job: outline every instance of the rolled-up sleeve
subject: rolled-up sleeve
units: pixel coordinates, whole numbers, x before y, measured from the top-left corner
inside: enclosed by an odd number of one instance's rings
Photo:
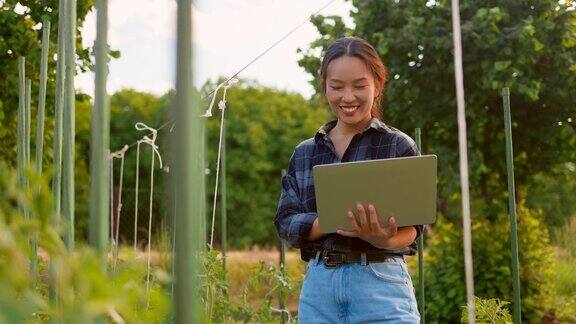
[[[282,179],[282,188],[277,211],[274,223],[280,238],[284,239],[290,246],[298,248],[308,237],[313,224],[317,216],[317,212],[306,212],[304,205],[299,196],[299,190],[296,178],[295,156],[296,152],[291,157],[287,174]]]

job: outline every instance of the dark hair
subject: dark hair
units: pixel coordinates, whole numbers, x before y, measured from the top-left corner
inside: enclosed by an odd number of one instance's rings
[[[329,46],[325,53],[322,61],[320,73],[321,79],[321,90],[324,95],[326,92],[326,77],[328,65],[334,60],[340,57],[345,56],[357,57],[364,62],[371,72],[374,78],[378,95],[375,99],[371,110],[372,116],[381,119],[381,112],[380,108],[382,95],[388,80],[388,73],[386,68],[376,50],[372,45],[362,38],[356,37],[344,37],[337,40]]]

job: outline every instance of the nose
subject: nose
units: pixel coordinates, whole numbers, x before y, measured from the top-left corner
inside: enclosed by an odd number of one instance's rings
[[[346,103],[350,103],[354,101],[355,99],[355,97],[352,90],[350,88],[346,87],[345,89],[341,100]]]

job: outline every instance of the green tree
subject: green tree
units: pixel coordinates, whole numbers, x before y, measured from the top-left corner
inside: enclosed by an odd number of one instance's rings
[[[536,2],[499,1],[461,1],[463,55],[468,129],[470,172],[473,193],[480,195],[486,204],[501,210],[505,208],[506,175],[502,107],[500,93],[502,87],[511,87],[516,181],[518,187],[526,185],[531,175],[540,172],[549,173],[555,165],[576,159],[576,98],[573,90],[576,86],[576,13],[574,1],[562,1],[549,0]],[[312,82],[316,85],[320,59],[317,54],[335,39],[345,35],[358,35],[375,45],[389,70],[390,80],[384,102],[384,119],[407,132],[416,127],[423,127],[424,151],[438,154],[440,177],[440,209],[448,215],[458,215],[458,197],[458,168],[456,111],[453,67],[450,1],[444,0],[431,1],[353,0],[354,9],[351,14],[356,26],[353,30],[345,28],[340,18],[317,16],[312,21],[322,36],[302,52],[301,66],[315,78]],[[486,214],[495,215],[494,211]]]
[[[18,103],[18,56],[26,56],[26,76],[32,80],[32,96],[31,105],[32,109],[31,138],[34,139],[36,121],[35,121],[38,93],[38,82],[40,66],[41,39],[42,35],[41,23],[45,17],[51,21],[48,74],[45,129],[44,158],[47,163],[51,162],[52,150],[55,89],[55,68],[56,64],[53,58],[57,50],[58,14],[58,0],[6,0],[0,2],[0,126],[0,159],[4,160],[11,165],[15,165],[16,139],[16,127]],[[82,43],[81,31],[86,14],[90,11],[93,5],[93,0],[87,0],[77,2],[77,36],[76,41],[78,70],[85,71],[90,67],[90,48],[83,48]],[[32,143],[32,153],[36,144]]]

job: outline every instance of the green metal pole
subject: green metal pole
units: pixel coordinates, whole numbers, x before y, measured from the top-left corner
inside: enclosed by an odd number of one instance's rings
[[[425,296],[424,273],[424,257],[423,253],[424,247],[424,236],[425,234],[423,230],[417,242],[418,246],[418,267],[419,271],[418,282],[418,301],[421,323],[424,324],[425,322]],[[421,134],[421,129],[416,127],[415,132],[415,139],[417,147],[422,155]]]
[[[109,193],[108,191],[109,175],[108,159],[109,149],[110,115],[106,88],[108,68],[108,45],[107,41],[108,15],[108,0],[97,0],[95,4],[97,12],[97,34],[95,46],[95,93],[94,108],[92,114],[91,136],[90,189],[90,243],[98,252],[102,260],[102,267],[106,269],[106,261],[105,256],[107,249],[109,223],[108,218]]]
[[[49,20],[45,19],[43,22],[42,47],[41,56],[40,77],[39,94],[38,100],[37,121],[36,144],[36,157],[35,161],[36,171],[37,175],[42,175],[42,166],[44,130],[45,109],[47,78],[47,69],[49,46],[50,25],[51,25]]]
[[[52,186],[54,209],[52,216],[52,225],[57,229],[60,223],[61,203],[61,188],[62,166],[62,142],[63,112],[65,69],[65,53],[66,13],[65,8],[66,4],[66,0],[59,0],[58,29],[56,79],[55,109],[53,155],[53,163],[54,171],[53,175]]]
[[[24,140],[25,140],[24,147],[25,156],[24,165],[27,173],[31,165],[30,143],[31,135],[31,80],[26,78],[25,99],[24,122],[25,129]],[[30,271],[31,275],[34,279],[36,278],[37,260],[37,253],[36,248],[34,243],[36,238],[32,234],[29,239],[30,253]],[[24,211],[24,215],[26,219],[30,219],[31,215],[28,207],[25,207]],[[25,178],[25,189],[28,190],[30,185],[28,177],[25,172],[24,180]]]
[[[51,221],[53,227],[58,230],[60,222],[61,204],[62,148],[63,98],[64,82],[65,50],[64,41],[66,16],[65,15],[65,0],[59,0],[58,11],[57,59],[56,66],[55,114],[54,119],[53,165],[52,189],[53,199],[53,209]],[[50,302],[59,310],[58,293],[58,285],[59,279],[54,260],[50,260],[50,265],[49,272],[52,279],[49,291]],[[51,322],[56,323],[57,321],[54,317]]]
[[[64,241],[69,251],[74,250],[74,204],[75,198],[74,187],[75,189],[74,180],[75,123],[75,91],[74,87],[75,65],[76,13],[76,0],[67,0],[66,5],[66,17],[67,15],[65,42],[66,46],[65,55],[66,55],[65,64],[64,102],[63,123],[63,161],[62,184],[62,214],[65,222],[64,231]]]
[[[19,88],[18,86],[19,94],[18,119],[17,132],[18,137],[17,144],[17,157],[18,179],[18,183],[21,188],[25,188],[25,158],[26,154],[25,149],[25,115],[26,93],[25,66],[25,58],[20,56],[18,61],[19,65]],[[24,206],[19,204],[20,213],[24,214]]]
[[[43,147],[44,131],[45,109],[46,90],[47,78],[47,66],[49,46],[50,21],[46,19],[43,22],[42,45],[41,55],[40,76],[39,92],[37,114],[37,126],[35,146],[35,162],[36,172],[38,176],[42,175],[42,167]],[[34,234],[31,239],[32,259],[31,269],[34,271],[31,273],[36,274],[37,252],[37,238]],[[39,186],[35,189],[39,192],[40,188]]]
[[[280,270],[283,276],[287,275],[286,274],[285,265],[285,261],[286,245],[284,240],[280,238]],[[283,324],[287,322],[287,315],[284,311],[284,310],[286,306],[286,296],[283,290],[280,291],[279,300],[279,307],[281,311],[281,323]],[[286,170],[284,168],[281,172],[282,179],[286,174]]]
[[[505,134],[506,142],[506,156],[508,180],[508,185],[509,203],[511,248],[512,256],[513,291],[514,293],[513,318],[515,324],[521,323],[521,296],[520,289],[519,266],[518,248],[517,227],[515,193],[514,171],[513,160],[513,149],[511,123],[510,100],[510,93],[509,88],[503,88],[502,91],[504,111]]]
[[[174,178],[174,193],[176,209],[176,226],[174,307],[175,323],[199,323],[204,321],[202,310],[200,291],[201,285],[201,265],[200,252],[205,250],[206,234],[204,226],[205,208],[205,168],[204,163],[205,151],[205,121],[200,117],[202,113],[199,105],[195,104],[193,86],[193,73],[192,64],[193,60],[192,43],[192,5],[191,0],[178,0],[177,23],[177,57],[176,80],[176,103],[173,115],[178,122],[173,134],[175,171]]]
[[[221,213],[221,220],[222,242],[223,266],[223,273],[226,274],[226,263],[227,241],[227,197],[226,184],[227,186],[226,177],[226,166],[227,162],[226,157],[226,120],[223,118],[222,123],[223,133],[221,153],[221,200],[221,204],[222,208]]]

